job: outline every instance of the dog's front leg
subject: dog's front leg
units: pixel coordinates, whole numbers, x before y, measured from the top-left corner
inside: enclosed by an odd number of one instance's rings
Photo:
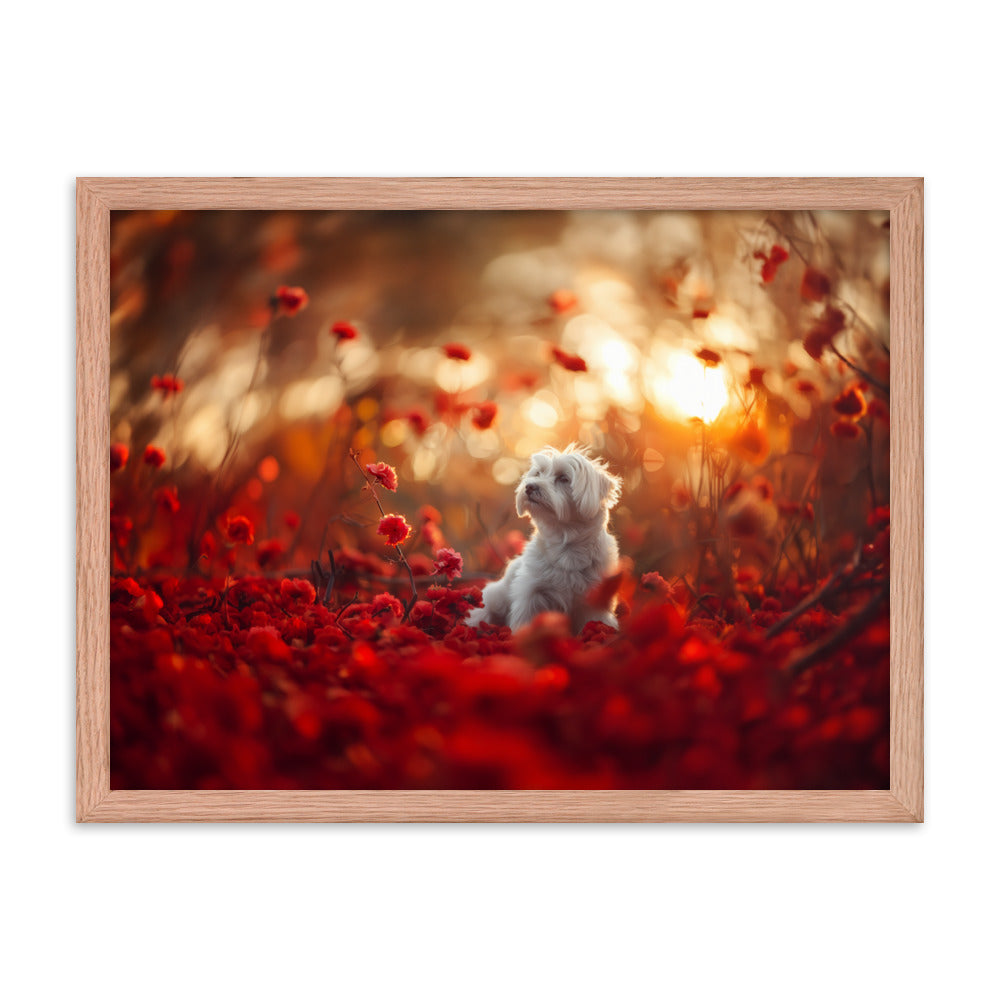
[[[566,613],[567,609],[564,602],[559,599],[553,592],[541,590],[533,590],[525,594],[517,596],[511,603],[509,618],[509,626],[513,632],[531,623],[535,616],[544,611],[556,611]]]

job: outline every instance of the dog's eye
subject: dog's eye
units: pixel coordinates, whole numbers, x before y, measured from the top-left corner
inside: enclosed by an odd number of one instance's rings
[[[560,474],[556,476],[555,481],[558,484],[569,484],[569,477],[564,474]]]

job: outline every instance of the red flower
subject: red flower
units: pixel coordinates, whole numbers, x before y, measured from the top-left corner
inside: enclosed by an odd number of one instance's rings
[[[743,460],[758,465],[764,462],[769,453],[770,445],[768,437],[764,429],[750,422],[732,438],[733,448]]]
[[[287,600],[303,600],[309,603],[314,603],[316,596],[316,591],[312,584],[306,579],[292,579],[286,578],[281,580],[280,587],[281,596]]]
[[[471,352],[465,345],[455,342],[444,344],[443,350],[448,358],[459,361],[468,361],[471,357]]]
[[[491,401],[473,405],[472,423],[478,428],[484,430],[489,429],[494,423],[496,419],[498,411],[498,407],[496,403]]]
[[[182,380],[172,375],[154,375],[151,379],[151,387],[162,392],[165,397],[181,392],[184,388],[184,384]]]
[[[715,351],[708,348],[703,348],[695,353],[695,357],[708,367],[716,367],[722,360],[721,355]]]
[[[366,465],[366,470],[380,486],[391,492],[395,492],[398,487],[398,479],[396,471],[391,467],[385,463],[380,462]]]
[[[398,619],[402,619],[404,612],[403,604],[395,597],[387,593],[381,593],[374,597],[371,604],[373,615],[378,615],[388,611],[392,616]]]
[[[551,350],[552,350],[553,360],[569,372],[586,372],[588,369],[586,362],[582,357],[566,352],[553,344]]]
[[[854,419],[859,419],[867,410],[867,403],[863,394],[857,386],[849,386],[832,402],[832,409],[839,414]]]
[[[888,423],[889,421],[889,407],[880,399],[876,397],[868,403],[868,409],[874,419]]]
[[[665,594],[669,591],[670,587],[669,583],[656,571],[644,573],[640,579],[640,585],[643,589],[652,591],[659,594]]]
[[[549,296],[548,303],[553,312],[560,314],[564,314],[576,308],[578,301],[577,296],[571,291],[567,289],[558,289]]]
[[[176,513],[180,507],[176,486],[166,486],[157,490],[154,495],[154,500],[161,509],[170,514]]]
[[[155,468],[159,468],[163,466],[166,460],[165,452],[160,448],[153,445],[148,445],[145,449],[143,456],[143,462]]]
[[[753,366],[750,370],[747,385],[747,387],[755,387],[764,388],[764,376],[766,372],[764,368]]]
[[[441,530],[435,522],[428,520],[422,524],[421,530],[421,534],[428,547],[434,550],[442,548],[445,543],[445,539]]]
[[[225,526],[226,539],[232,544],[251,544],[254,540],[254,532],[253,525],[247,517],[240,515],[235,515],[228,519]]]
[[[841,417],[834,422],[831,427],[832,433],[839,437],[847,439],[854,439],[858,438],[861,432],[857,424],[852,420]]]
[[[422,409],[416,408],[406,413],[406,419],[415,433],[419,436],[425,434],[430,425],[430,418]]]
[[[807,268],[804,272],[800,288],[800,295],[807,300],[821,303],[831,293],[831,283],[829,277],[823,272],[813,268]]]
[[[129,457],[129,449],[125,444],[117,443],[110,446],[110,471],[114,473],[126,465]]]
[[[450,548],[442,548],[437,551],[434,572],[445,575],[449,581],[453,580],[461,574],[463,567],[463,560],[461,554]]]
[[[430,505],[423,505],[419,511],[419,515],[423,521],[430,521],[439,524],[442,522],[442,515],[436,508]]]
[[[336,338],[338,343],[345,341],[353,340],[358,337],[358,331],[351,323],[344,321],[337,321],[330,327],[330,334]]]
[[[781,264],[789,259],[789,251],[781,245],[775,244],[771,248],[768,254],[758,250],[753,253],[754,258],[762,260],[761,277],[765,284],[773,281]]]
[[[835,336],[846,327],[846,315],[840,310],[827,306],[823,314],[816,322],[803,340],[803,346],[810,356],[818,360],[827,346],[829,346]]]
[[[377,534],[385,536],[387,545],[397,545],[408,537],[411,529],[403,516],[393,514],[382,517],[377,528]]]
[[[283,286],[278,287],[271,301],[272,305],[279,314],[293,316],[308,305],[309,297],[303,288],[296,286]]]
[[[299,514],[292,510],[288,510],[283,516],[283,520],[287,527],[293,531],[299,527],[301,523],[301,518]]]
[[[261,543],[257,549],[257,563],[263,570],[278,563],[285,554],[285,548],[284,543],[277,539],[273,539]]]

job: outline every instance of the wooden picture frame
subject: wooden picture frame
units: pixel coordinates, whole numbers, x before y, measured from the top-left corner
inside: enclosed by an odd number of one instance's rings
[[[272,178],[82,178],[77,184],[77,818],[81,822],[240,821],[269,822],[796,822],[923,821],[923,181],[916,178],[765,179],[655,178],[472,179]],[[822,209],[889,210],[890,216],[891,325],[894,353],[891,374],[891,479],[892,543],[890,567],[890,788],[872,791],[116,791],[110,790],[109,651],[109,488],[107,460],[109,446],[110,212],[129,209],[363,209]]]

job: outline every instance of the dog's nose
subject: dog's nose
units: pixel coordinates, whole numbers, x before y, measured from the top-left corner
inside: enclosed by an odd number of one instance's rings
[[[539,491],[539,487],[533,483],[527,484],[525,489],[526,495],[530,497],[536,495]]]

